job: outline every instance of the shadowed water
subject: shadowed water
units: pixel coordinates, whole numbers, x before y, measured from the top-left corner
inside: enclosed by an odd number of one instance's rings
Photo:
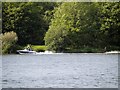
[[[3,88],[117,88],[118,86],[118,54],[82,54],[78,53],[74,54],[69,54],[65,53],[67,54],[60,54],[40,55],[4,55],[2,59],[3,71],[3,78],[2,82],[3,84]]]

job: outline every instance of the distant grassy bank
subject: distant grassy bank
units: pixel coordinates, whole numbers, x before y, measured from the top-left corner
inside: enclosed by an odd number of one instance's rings
[[[32,49],[33,50],[39,52],[43,52],[47,50],[47,47],[44,45],[31,45]]]
[[[64,50],[60,51],[56,51],[56,52],[69,53],[103,53],[107,51],[112,51],[117,50],[115,51],[120,51],[120,47],[113,47],[105,48],[101,48],[87,47],[80,47],[82,48],[75,49],[67,48]],[[7,54],[16,53],[17,50],[21,50],[26,48],[28,46],[26,45],[27,46],[14,45],[14,46],[10,48],[4,53],[2,54]],[[47,50],[47,46],[43,45],[31,45],[32,50],[36,51],[37,52],[43,52]]]

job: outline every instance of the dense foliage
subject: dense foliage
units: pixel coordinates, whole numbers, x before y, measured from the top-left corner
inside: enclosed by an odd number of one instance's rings
[[[0,34],[2,31],[2,3],[0,1]]]
[[[50,50],[60,52],[98,52],[102,51],[103,52],[107,50],[120,50],[120,40],[119,42],[120,37],[119,32],[120,34],[120,3],[118,2],[103,2],[99,3],[95,2],[66,2],[62,3],[48,2],[36,2],[38,3],[32,2],[4,2],[2,6],[3,20],[2,26],[3,28],[3,34],[7,32],[13,31],[17,34],[18,38],[17,46],[18,45],[23,45],[23,46],[28,44],[37,45],[46,45],[48,50]],[[34,49],[39,51],[40,50],[46,50],[46,47],[35,47]]]
[[[48,49],[58,51],[66,51],[66,49],[77,49],[89,47],[92,48],[99,48],[103,49],[103,50],[107,48],[108,50],[110,47],[118,47],[119,45],[119,41],[118,43],[120,28],[120,22],[119,24],[120,18],[119,19],[120,11],[120,4],[118,3],[81,3],[75,2],[77,3],[64,3],[59,7],[58,8],[54,15],[54,20],[53,18],[52,23],[49,27],[49,29],[45,37],[45,42],[48,47]],[[117,48],[113,48],[115,49]]]
[[[101,39],[102,38],[104,39],[102,39],[105,44],[105,46],[111,47],[112,46],[120,46],[120,40],[119,42],[120,38],[120,34],[119,36],[120,32],[120,3],[118,2],[114,2],[116,3],[99,3],[98,7],[100,8],[100,13],[99,11],[100,21],[101,27],[100,28],[102,35]]]

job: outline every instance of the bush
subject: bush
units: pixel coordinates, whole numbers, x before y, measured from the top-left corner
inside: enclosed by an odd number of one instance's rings
[[[32,49],[35,51],[39,52],[43,52],[47,50],[47,47],[44,45],[32,45]]]
[[[16,44],[12,46],[11,47],[8,51],[10,51],[10,53],[18,53],[15,51],[24,49],[24,47]]]
[[[11,31],[12,32],[7,32],[3,34],[0,35],[0,39],[2,40],[2,52],[3,54],[7,53],[11,53],[11,50],[14,46],[18,39],[17,34],[15,32]]]
[[[69,53],[103,53],[105,51],[101,48],[97,48],[89,47],[82,47],[78,49],[71,49],[69,48],[64,51],[64,52]]]
[[[118,46],[110,46],[105,49],[108,51],[120,51],[120,47]]]

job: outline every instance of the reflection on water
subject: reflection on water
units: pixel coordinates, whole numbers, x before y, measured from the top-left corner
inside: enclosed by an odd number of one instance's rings
[[[85,54],[75,53],[69,54],[65,53],[67,54],[52,54],[44,55],[46,54],[40,55],[4,55],[2,60],[3,60],[3,84],[3,88],[9,88],[7,87],[18,88],[49,88],[47,87],[56,88],[92,88],[96,87],[105,88],[117,88],[118,86],[118,78],[117,80],[118,74],[118,54]]]

